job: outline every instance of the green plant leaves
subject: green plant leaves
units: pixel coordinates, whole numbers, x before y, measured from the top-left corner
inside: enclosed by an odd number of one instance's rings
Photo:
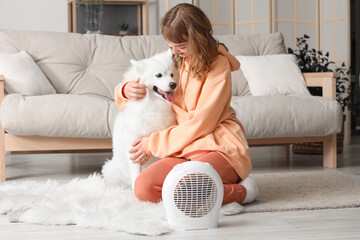
[[[305,33],[303,37],[298,37],[296,45],[297,49],[294,50],[288,47],[288,54],[294,54],[297,58],[297,62],[299,67],[302,72],[340,72],[340,77],[336,78],[336,99],[339,103],[344,111],[346,107],[351,111],[351,87],[346,87],[350,77],[351,70],[346,68],[345,62],[342,63],[340,67],[337,67],[333,61],[329,61],[329,52],[326,52],[324,55],[322,50],[316,51],[316,49],[310,49],[307,41],[310,37],[307,35]],[[322,89],[317,87],[312,87],[308,89],[312,95],[321,96],[322,94]],[[332,67],[335,69],[333,71]]]

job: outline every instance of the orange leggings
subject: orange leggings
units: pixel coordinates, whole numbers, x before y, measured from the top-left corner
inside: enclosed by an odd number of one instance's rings
[[[161,200],[163,183],[167,175],[175,165],[188,161],[186,158],[166,157],[152,164],[143,171],[136,179],[134,189],[135,195],[139,200],[144,201],[157,202]],[[246,190],[244,186],[238,184],[241,180],[241,179],[233,168],[223,156],[217,152],[213,151],[201,156],[192,159],[190,160],[197,161],[206,162],[212,165],[213,168],[217,171],[221,178],[223,183],[224,191],[223,205],[228,203],[235,202],[241,203],[246,198]]]

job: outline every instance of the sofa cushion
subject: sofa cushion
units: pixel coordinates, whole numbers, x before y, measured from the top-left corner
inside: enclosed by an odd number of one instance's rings
[[[250,91],[253,96],[276,95],[286,95],[291,94],[310,95],[300,69],[299,69],[295,55],[289,54],[275,54],[277,55],[253,56],[237,56],[237,58],[241,63],[241,69],[249,85]]]
[[[232,53],[234,56],[239,55],[251,56],[281,54],[286,53],[286,48],[284,44],[284,40],[281,33],[277,32],[278,33],[262,34],[240,35],[221,35],[215,36],[219,41],[225,44],[228,48],[230,53]]]
[[[25,95],[36,95],[55,94],[56,92],[46,77],[42,72],[39,67],[28,53],[24,51],[20,51],[22,52],[12,54],[4,53],[0,53],[0,74],[5,75],[5,90],[9,93],[19,93]]]
[[[101,98],[77,95],[63,94],[36,96],[25,96],[18,94],[10,94],[5,97],[1,107],[1,121],[5,130],[10,134],[21,135],[36,135],[56,137],[110,138],[114,121],[118,110],[113,102]],[[336,101],[320,97],[310,96],[289,95],[287,96],[271,96],[242,97],[234,96],[230,105],[235,109],[237,117],[243,124],[247,139],[284,137],[323,136],[341,132],[342,116],[341,108]]]
[[[266,138],[287,137],[322,136],[335,134],[341,131],[342,123],[342,111],[340,106],[337,101],[320,97],[312,96],[292,95],[282,96],[270,96],[232,97],[231,105],[236,112],[237,117],[242,123],[245,129],[245,134],[248,139]]]
[[[109,101],[101,98],[93,97],[82,95],[62,94],[58,94],[38,96],[25,96],[18,94],[9,94],[4,99],[1,105],[1,122],[5,131],[11,134],[20,135],[36,135],[54,137],[73,137],[96,138],[111,138],[111,134],[113,122],[118,111],[113,101]]]

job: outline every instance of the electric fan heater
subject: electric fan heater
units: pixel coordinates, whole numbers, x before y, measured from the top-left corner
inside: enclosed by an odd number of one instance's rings
[[[167,176],[163,184],[162,195],[166,213],[169,224],[178,229],[185,230],[189,230],[215,228],[218,226],[218,220],[223,199],[223,184],[220,177],[210,164],[196,161],[190,161],[184,163],[178,164],[173,168]]]

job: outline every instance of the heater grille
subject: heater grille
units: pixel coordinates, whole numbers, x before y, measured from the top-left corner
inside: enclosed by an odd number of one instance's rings
[[[183,213],[187,216],[194,218],[199,218],[204,216],[210,213],[214,207],[216,203],[218,192],[214,180],[208,175],[204,173],[191,173],[182,177],[177,183],[174,190],[174,202],[177,208]]]

